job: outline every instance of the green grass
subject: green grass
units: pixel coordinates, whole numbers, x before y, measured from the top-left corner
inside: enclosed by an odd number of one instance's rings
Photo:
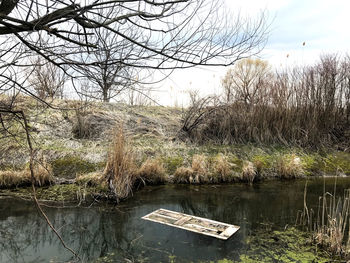
[[[184,158],[181,156],[172,156],[170,157],[166,157],[162,158],[162,160],[164,164],[165,168],[167,172],[167,173],[171,175],[175,173],[176,169],[182,166],[184,162]]]
[[[51,163],[54,176],[56,176],[62,178],[74,178],[79,174],[85,174],[103,169],[105,165],[105,163],[91,163],[80,158],[75,156],[65,156],[65,157],[58,159],[57,159],[52,162]]]

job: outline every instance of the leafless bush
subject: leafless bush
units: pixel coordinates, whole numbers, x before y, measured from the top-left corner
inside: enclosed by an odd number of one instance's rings
[[[36,94],[39,98],[44,100],[46,99],[63,98],[63,92],[65,83],[68,79],[68,77],[63,70],[56,66],[50,62],[46,62],[42,59],[39,58],[32,62],[33,68],[31,72],[30,71],[29,81],[31,85],[35,90]]]
[[[247,94],[249,99],[243,100],[242,93],[238,96],[233,86],[232,94],[236,94],[235,99],[227,103],[216,104],[212,106],[205,100],[201,100],[200,103],[192,105],[187,111],[183,120],[183,130],[194,140],[201,142],[210,140],[222,143],[244,143],[248,142],[261,143],[279,143],[315,147],[327,145],[337,145],[342,148],[349,148],[350,122],[350,61],[349,56],[342,58],[332,55],[321,57],[320,62],[311,67],[295,68],[291,71],[277,72],[270,79],[268,83],[258,89],[252,89]],[[254,96],[248,95],[255,90]]]
[[[194,130],[197,130],[201,125],[205,123],[208,117],[215,108],[213,106],[214,103],[216,98],[211,96],[208,96],[203,98],[195,100],[192,101],[193,104],[183,113],[182,120],[182,128],[181,130],[191,136],[193,135]]]

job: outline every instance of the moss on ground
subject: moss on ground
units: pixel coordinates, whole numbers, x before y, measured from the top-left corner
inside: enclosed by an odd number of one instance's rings
[[[45,188],[38,188],[37,191],[37,198],[40,199],[54,201],[76,201],[78,200],[79,194],[82,190],[81,187],[78,186],[74,184],[67,184],[65,185],[57,185]]]
[[[102,169],[105,165],[105,163],[91,163],[80,158],[75,156],[65,156],[65,157],[55,160],[51,163],[53,171],[54,176],[56,176],[62,178],[75,178],[77,174],[84,174],[94,172]]]
[[[184,161],[184,158],[181,156],[172,156],[170,157],[166,157],[162,158],[162,160],[164,163],[165,168],[167,171],[167,173],[171,175],[175,173],[176,169],[182,166]]]
[[[348,176],[350,175],[350,154],[345,152],[333,152],[335,153],[330,153],[326,155],[326,156],[321,159],[323,160],[319,162],[320,167],[325,173],[332,174],[340,173],[345,175]]]

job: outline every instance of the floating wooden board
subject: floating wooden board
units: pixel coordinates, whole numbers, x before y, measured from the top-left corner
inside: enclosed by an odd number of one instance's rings
[[[214,237],[221,239],[226,240],[231,237],[234,233],[238,231],[240,227],[212,220],[207,219],[185,214],[164,209],[159,209],[141,218],[143,219],[175,227],[198,233]]]

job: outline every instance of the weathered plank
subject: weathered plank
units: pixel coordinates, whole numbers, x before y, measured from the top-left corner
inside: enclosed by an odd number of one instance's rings
[[[143,219],[164,224],[171,226],[206,235],[214,237],[221,239],[226,240],[231,237],[234,233],[238,231],[240,227],[204,218],[198,217],[164,209],[159,209],[141,218]]]

